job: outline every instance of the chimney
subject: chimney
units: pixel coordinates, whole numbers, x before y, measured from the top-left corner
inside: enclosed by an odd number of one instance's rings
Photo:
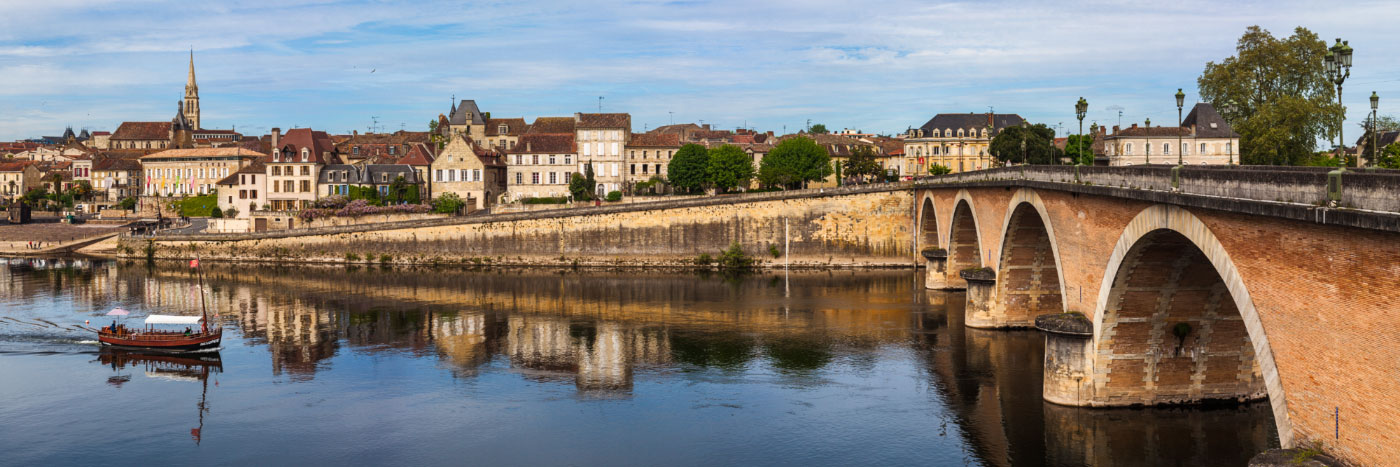
[[[281,132],[280,128],[275,127],[271,129],[271,146],[274,150],[280,147],[280,142]]]
[[[705,124],[701,126],[703,127],[702,128],[707,131],[711,130],[711,125],[709,124]]]
[[[989,128],[993,128],[995,127],[994,122],[994,114],[990,112],[988,112],[987,117],[987,124]]]
[[[1119,132],[1120,130],[1120,126],[1118,125],[1114,125],[1113,127],[1113,131],[1115,134]]]
[[[576,112],[574,115],[575,121],[576,124],[580,122],[581,122],[581,114],[580,112]]]
[[[1131,126],[1131,128],[1137,128],[1138,126],[1138,124],[1134,123]]]

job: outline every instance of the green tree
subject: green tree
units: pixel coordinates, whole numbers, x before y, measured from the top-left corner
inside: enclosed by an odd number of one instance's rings
[[[1381,153],[1380,159],[1376,163],[1377,167],[1392,169],[1400,169],[1400,143],[1393,143],[1384,147]]]
[[[834,173],[829,155],[826,150],[811,139],[804,137],[796,137],[782,141],[769,152],[762,160],[758,176],[761,184],[770,187],[799,188],[811,181],[822,180]]]
[[[1053,144],[1055,130],[1043,124],[1037,124],[1032,126],[1014,126],[1003,128],[991,141],[989,151],[997,160],[1003,163],[1009,162],[1015,164],[1027,163],[1032,164],[1055,164],[1061,153]]]
[[[209,211],[209,217],[214,218],[223,218],[224,216],[222,209],[214,208]]]
[[[951,173],[951,168],[943,165],[937,164],[933,164],[928,167],[929,173],[931,175],[937,176],[940,175],[945,175]]]
[[[452,192],[448,192],[440,195],[431,202],[434,212],[438,213],[453,214],[460,212],[465,203],[458,194]]]
[[[118,204],[118,208],[125,210],[134,210],[138,200],[134,197],[128,197],[121,200]]]
[[[845,177],[854,179],[861,183],[867,182],[869,177],[877,177],[883,174],[883,170],[876,160],[876,154],[873,148],[868,146],[856,146],[852,151],[851,155],[845,160],[843,166]]]
[[[1065,157],[1077,163],[1087,165],[1093,165],[1094,159],[1094,155],[1092,149],[1094,138],[1093,134],[1079,135],[1073,134],[1068,136],[1066,146],[1064,150]]]
[[[750,156],[742,149],[737,146],[726,144],[709,151],[708,158],[708,178],[715,188],[722,192],[726,192],[737,187],[748,187],[754,175],[755,170]]]
[[[691,143],[681,147],[672,158],[667,167],[669,179],[673,187],[690,192],[694,192],[703,188],[709,182],[709,153],[704,147],[698,144]]]
[[[80,180],[73,183],[70,187],[70,192],[75,198],[84,199],[92,193],[92,188],[90,183],[85,180]]]
[[[1259,26],[1250,26],[1237,43],[1237,54],[1218,63],[1209,61],[1197,82],[1201,98],[1213,104],[1240,135],[1240,162],[1246,164],[1296,165],[1312,157],[1317,140],[1336,135],[1343,110],[1336,102],[1333,85],[1327,80],[1323,61],[1328,44],[1306,28],[1298,27],[1291,36],[1279,40]]]
[[[816,134],[826,134],[830,132],[824,124],[819,123],[812,125],[809,129],[809,133]]]
[[[575,201],[588,201],[592,199],[592,190],[588,181],[584,175],[575,172],[571,177],[569,185],[569,190]]]

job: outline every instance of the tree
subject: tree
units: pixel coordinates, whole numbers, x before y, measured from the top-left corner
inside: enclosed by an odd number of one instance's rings
[[[809,129],[809,133],[816,134],[826,134],[830,132],[825,125],[819,123],[812,125]]]
[[[771,187],[778,186],[786,188],[799,188],[809,181],[822,180],[834,173],[829,155],[825,149],[809,138],[797,137],[782,141],[769,152],[762,160],[758,176],[761,184]]]
[[[1377,167],[1392,169],[1400,169],[1400,143],[1393,143],[1384,147],[1381,153],[1380,159],[1375,162]]]
[[[751,157],[742,149],[733,145],[726,144],[709,151],[708,158],[708,180],[717,190],[724,192],[739,187],[747,187],[755,172]]]
[[[883,171],[876,159],[876,154],[873,148],[868,146],[856,146],[852,151],[851,155],[847,158],[843,165],[845,177],[855,179],[859,184],[868,181],[867,177],[875,177],[881,175]]]
[[[217,208],[209,210],[209,218],[223,218],[224,216],[223,211]]]
[[[591,199],[592,188],[584,175],[575,172],[570,179],[569,190],[575,201],[587,201]]]
[[[1090,134],[1082,135],[1072,134],[1068,136],[1066,146],[1064,150],[1064,155],[1076,163],[1087,165],[1093,165],[1094,159],[1094,154],[1092,150],[1092,146],[1094,141],[1094,134]]]
[[[709,180],[709,153],[702,145],[691,143],[681,147],[672,158],[667,167],[669,179],[673,187],[686,191],[693,192],[704,187]]]
[[[1375,124],[1378,132],[1382,133],[1400,130],[1400,121],[1393,115],[1378,115]],[[1356,124],[1364,131],[1370,129],[1371,123],[1368,115],[1368,118]]]
[[[431,202],[434,212],[438,213],[453,214],[460,212],[465,203],[458,194],[452,192],[448,192],[440,195]]]
[[[234,218],[238,215],[239,211],[234,207],[230,207],[223,211],[224,217],[230,218]]]
[[[1323,60],[1328,44],[1306,28],[1298,27],[1290,37],[1279,39],[1257,26],[1250,26],[1237,43],[1237,54],[1218,63],[1209,61],[1197,82],[1201,98],[1213,104],[1240,135],[1240,162],[1246,164],[1296,165],[1312,157],[1317,140],[1336,134],[1343,110],[1335,101],[1334,87],[1326,77]]]
[[[931,175],[937,176],[940,175],[945,175],[951,173],[951,168],[943,165],[937,164],[933,164],[928,167],[929,173]]]
[[[123,199],[117,204],[120,209],[131,211],[136,207],[137,201],[136,197],[128,197]]]
[[[602,195],[595,178],[595,174],[593,166],[591,162],[585,163],[585,181],[588,192],[589,191],[590,195],[588,199],[592,199]]]
[[[1032,126],[1012,126],[1001,129],[990,143],[989,152],[1000,162],[1018,164],[1024,163],[1035,164],[1052,164],[1057,161],[1061,153],[1053,144],[1055,130],[1043,124],[1037,124]]]

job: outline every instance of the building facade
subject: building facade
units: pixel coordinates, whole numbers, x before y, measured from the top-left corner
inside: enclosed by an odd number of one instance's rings
[[[0,162],[0,192],[6,200],[13,200],[20,197],[29,190],[40,186],[41,173],[32,161],[12,161],[8,162]]]
[[[266,195],[266,184],[267,170],[265,162],[259,159],[216,183],[218,191],[218,208],[226,211],[231,208],[236,211],[235,218],[248,218],[256,211],[263,210],[267,204]]]
[[[990,155],[989,148],[991,141],[1003,128],[1025,124],[1025,120],[1016,114],[969,113],[965,114],[937,114],[922,126],[908,131],[904,140],[904,161],[897,166],[901,175],[908,176],[928,175],[930,166],[938,165],[948,167],[953,173],[991,168],[995,163],[995,158]]]
[[[680,134],[672,133],[649,132],[645,133],[634,134],[631,139],[625,147],[628,177],[630,184],[647,181],[653,178],[667,179],[668,166],[671,159],[680,148]]]
[[[267,155],[238,148],[198,148],[196,149],[170,149],[140,157],[144,187],[142,194],[146,196],[191,196],[216,192],[216,182]]]
[[[572,175],[576,172],[580,173],[573,134],[544,134],[526,133],[520,140],[515,149],[507,151],[505,155],[507,196],[508,201],[517,201],[527,198],[556,197],[569,197],[569,186]]]
[[[100,157],[93,162],[92,169],[92,181],[94,193],[109,201],[115,201],[140,195],[143,184],[141,164],[139,160],[132,158],[108,157]]]
[[[601,197],[612,191],[621,191],[628,180],[628,175],[624,167],[626,161],[623,150],[631,138],[631,127],[630,114],[622,113],[575,113],[575,143],[578,149],[579,172],[584,172],[584,164],[592,164],[596,185],[594,189],[596,196]]]
[[[1107,165],[1116,166],[1149,164],[1176,164],[1178,160],[1187,165],[1220,164],[1239,163],[1239,136],[1209,103],[1197,103],[1183,120],[1180,127],[1151,127],[1150,120],[1140,127],[1136,123],[1127,128],[1113,127],[1113,132],[1104,138],[1104,147]]]
[[[429,167],[431,190],[435,197],[451,192],[468,203],[469,209],[483,209],[494,204],[501,195],[507,191],[506,182],[503,177],[508,170],[504,170],[496,155],[482,148],[462,134],[454,134]]]

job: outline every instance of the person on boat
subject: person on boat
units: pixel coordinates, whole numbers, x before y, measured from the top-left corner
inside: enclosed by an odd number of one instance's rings
[[[191,328],[189,327],[187,327],[184,332],[184,335],[187,337],[191,335]]]

